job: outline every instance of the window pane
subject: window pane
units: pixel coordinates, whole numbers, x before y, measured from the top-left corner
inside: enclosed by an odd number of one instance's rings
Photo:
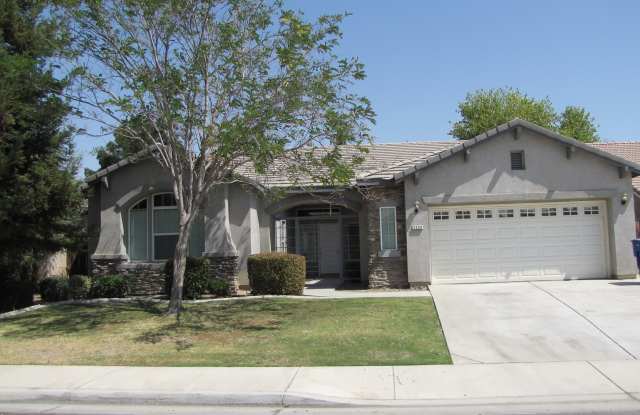
[[[202,217],[197,217],[192,226],[191,233],[189,241],[189,255],[196,257],[201,257],[204,251],[204,221]]]
[[[154,210],[154,220],[153,224],[154,226],[154,234],[169,233],[179,233],[179,226],[178,213],[177,209],[162,209],[160,210]]]
[[[381,248],[384,250],[390,250],[397,249],[396,242],[396,238],[395,207],[388,208],[380,208],[381,230]]]
[[[154,239],[155,259],[159,260],[172,258],[173,257],[178,238],[178,235],[162,235],[160,236],[155,236]]]
[[[130,211],[129,221],[130,219],[129,230],[129,258],[132,260],[147,260],[147,239],[148,235],[147,226],[147,217],[146,200],[142,208],[140,203]]]
[[[176,206],[177,204],[174,195],[170,193],[166,193],[164,194],[158,194],[154,196],[154,207],[165,207]]]

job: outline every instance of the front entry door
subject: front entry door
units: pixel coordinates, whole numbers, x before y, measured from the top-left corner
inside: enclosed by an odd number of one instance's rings
[[[341,245],[339,242],[339,230],[338,223],[318,223],[318,252],[319,270],[320,276],[329,277],[338,277],[340,273]]]

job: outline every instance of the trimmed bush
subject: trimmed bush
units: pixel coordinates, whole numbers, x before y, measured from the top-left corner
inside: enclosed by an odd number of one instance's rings
[[[89,298],[123,298],[127,296],[128,290],[126,278],[121,275],[106,275],[102,276],[98,276],[94,278],[89,293]]]
[[[208,282],[208,290],[210,294],[221,297],[228,296],[229,294],[229,284],[226,280],[219,278],[211,278]]]
[[[183,298],[193,300],[198,299],[207,292],[209,281],[207,269],[208,264],[206,258],[202,257],[188,257],[186,263],[185,275],[183,287]],[[165,295],[170,296],[173,277],[173,260],[171,259],[166,262],[165,269]]]
[[[68,282],[69,288],[69,297],[72,299],[84,299],[88,298],[90,290],[92,285],[91,280],[88,276],[82,275],[71,275]]]
[[[253,255],[248,258],[248,273],[252,295],[302,295],[305,284],[306,272],[306,265],[304,256],[285,253],[265,253]]]
[[[0,312],[12,311],[33,305],[33,297],[35,290],[34,284],[30,281],[26,281],[12,278],[8,278],[0,281]]]
[[[43,301],[48,302],[54,302],[69,300],[69,282],[68,278],[60,277],[45,277],[39,283],[39,292]]]

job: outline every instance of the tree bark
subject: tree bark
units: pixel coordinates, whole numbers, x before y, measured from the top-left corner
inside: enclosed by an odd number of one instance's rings
[[[173,278],[169,306],[166,314],[179,316],[182,307],[184,279],[186,267],[186,263],[188,252],[188,244],[190,232],[190,222],[180,227],[180,232],[174,255],[173,270]]]

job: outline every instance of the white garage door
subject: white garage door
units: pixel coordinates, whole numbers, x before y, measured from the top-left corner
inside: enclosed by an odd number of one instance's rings
[[[431,274],[433,283],[496,281],[513,281],[594,278],[601,278],[607,275],[607,247],[605,226],[606,206],[602,201],[535,204],[522,204],[434,207],[430,209]]]

